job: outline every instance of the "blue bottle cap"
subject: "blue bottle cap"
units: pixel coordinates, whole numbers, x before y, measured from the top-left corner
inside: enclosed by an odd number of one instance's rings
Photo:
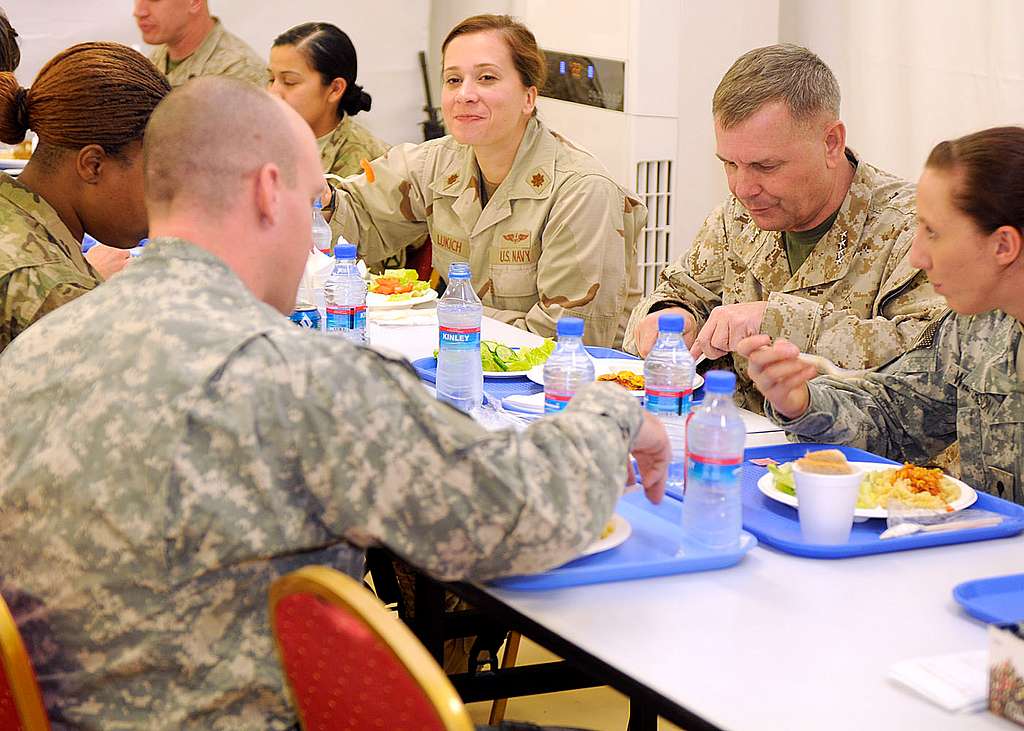
[[[313,205],[314,209],[322,210],[322,201],[318,198],[314,201]]]
[[[713,370],[706,373],[704,387],[706,392],[714,393],[731,394],[735,389],[736,377],[734,373],[729,371]]]
[[[658,320],[659,332],[682,333],[684,328],[684,319],[682,315],[675,313],[664,314],[659,316]]]
[[[571,317],[563,317],[557,321],[556,330],[558,336],[582,336],[584,331],[584,322],[581,318]]]
[[[449,265],[449,279],[469,279],[471,275],[468,263],[462,262],[456,262]]]
[[[336,259],[356,259],[356,245],[346,243],[344,244],[339,244],[334,247],[334,255]]]

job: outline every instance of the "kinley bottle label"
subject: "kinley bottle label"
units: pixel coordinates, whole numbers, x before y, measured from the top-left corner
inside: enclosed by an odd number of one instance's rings
[[[696,481],[714,485],[724,488],[738,487],[741,473],[742,458],[712,458],[690,453],[686,459],[687,489]]]
[[[439,349],[450,350],[478,350],[480,346],[480,328],[456,328],[441,326],[439,328]]]
[[[570,393],[545,390],[545,413],[555,413],[564,410],[567,406],[574,394]]]
[[[648,387],[645,392],[645,407],[647,411],[661,415],[670,415],[687,416],[690,410],[692,393],[692,389],[687,390],[673,391],[656,390]]]
[[[366,323],[366,305],[352,307],[333,307],[329,306],[326,308],[327,330],[331,331],[342,330],[365,329]]]

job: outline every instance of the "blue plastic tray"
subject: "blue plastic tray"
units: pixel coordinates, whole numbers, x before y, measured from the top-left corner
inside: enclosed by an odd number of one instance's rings
[[[632,493],[619,500],[616,511],[631,523],[632,533],[622,545],[604,552],[575,560],[542,574],[504,578],[492,582],[496,587],[515,590],[538,590],[717,569],[735,565],[758,541],[751,533],[742,532],[740,549],[725,553],[714,553],[684,541],[681,529],[681,502],[665,498],[659,506],[649,503],[642,493]]]
[[[543,391],[543,387],[529,380],[524,373],[522,376],[507,378],[494,378],[488,379],[485,375],[484,384],[484,390],[493,398],[500,400],[511,395],[531,395]],[[412,364],[422,380],[432,384],[436,382],[436,372],[437,362],[434,357],[430,356],[414,360]],[[594,346],[588,346],[587,350],[594,358],[616,358],[639,359],[630,354],[610,348]]]
[[[766,497],[758,490],[756,483],[767,470],[748,461],[754,458],[770,457],[782,462],[797,459],[810,450],[825,448],[838,448],[852,461],[898,464],[890,460],[856,448],[825,445],[791,443],[745,450],[742,479],[743,501],[743,526],[763,543],[788,553],[809,558],[836,559],[1007,537],[1024,532],[1024,507],[979,491],[977,501],[972,507],[1003,514],[1006,518],[998,525],[984,528],[918,534],[881,541],[877,536],[888,527],[885,519],[876,518],[854,523],[849,542],[841,545],[828,545],[805,543],[800,532],[797,509]]]
[[[957,585],[953,590],[954,599],[972,616],[984,622],[995,624],[1019,623],[1024,620],[1024,574],[1009,575],[968,581]]]

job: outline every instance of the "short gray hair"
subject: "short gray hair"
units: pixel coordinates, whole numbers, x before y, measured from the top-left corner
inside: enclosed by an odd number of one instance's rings
[[[752,50],[739,57],[722,78],[714,94],[712,109],[715,118],[726,130],[748,119],[765,104],[778,101],[785,103],[795,120],[806,121],[822,113],[838,118],[840,107],[840,89],[834,74],[818,56],[807,49],[793,44],[778,44]]]

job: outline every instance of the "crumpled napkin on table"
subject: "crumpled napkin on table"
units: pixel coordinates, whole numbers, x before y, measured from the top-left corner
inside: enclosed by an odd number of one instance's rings
[[[948,711],[963,713],[975,713],[988,707],[988,649],[917,658],[898,662],[890,668],[889,677],[913,690],[932,702]]]

